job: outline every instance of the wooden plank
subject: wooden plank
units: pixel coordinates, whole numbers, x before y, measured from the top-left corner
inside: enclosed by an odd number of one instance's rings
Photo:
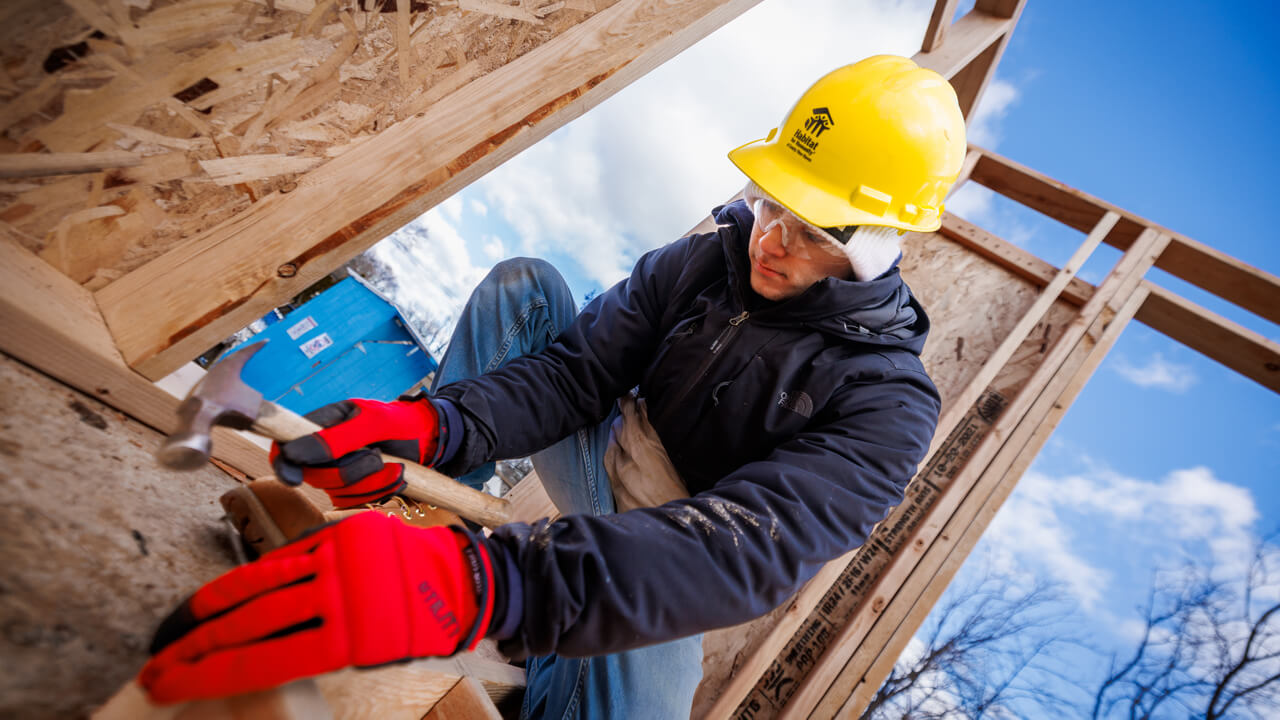
[[[1205,309],[1161,287],[1148,283],[1149,296],[1136,315],[1138,320],[1158,331],[1255,381],[1274,392],[1280,393],[1280,344]]]
[[[111,151],[76,153],[12,153],[0,154],[0,179],[4,179],[90,173],[113,168],[133,167],[142,163],[142,156],[131,152],[117,150]]]
[[[1001,18],[1010,18],[1020,11],[1026,0],[977,0],[975,4],[975,8]]]
[[[949,79],[956,75],[1001,38],[1012,28],[1013,23],[1011,19],[997,17],[979,10],[972,10],[949,27],[947,43],[931,51],[918,53],[912,58],[923,67],[930,68]]]
[[[981,147],[970,145],[983,153],[973,170],[969,179],[1084,233],[1096,224],[1107,210],[1118,213],[1123,219],[1107,243],[1123,250],[1127,249],[1144,228],[1156,225],[1074,188]]]
[[[962,71],[956,74],[951,81],[956,91],[962,112],[967,119],[977,107],[983,93],[993,77],[1025,4],[1025,0],[1000,0],[996,2],[976,3],[975,12],[987,12],[989,7],[995,17],[1006,19],[1009,25],[1003,36],[994,42]]]
[[[1093,372],[1121,334],[1145,298],[1146,289],[1140,286],[1116,312],[1109,308],[1099,316],[1048,385],[962,505],[949,520],[940,536],[948,541],[934,543],[885,613],[877,620],[860,647],[833,682],[811,717],[817,718],[857,716],[868,703],[998,511]]]
[[[1274,322],[1280,323],[1280,278],[1234,258],[1193,239],[1189,238],[1074,188],[991,151],[971,146],[981,151],[982,156],[974,167],[970,179],[1067,225],[1086,232],[1108,211],[1118,213],[1122,218],[1105,242],[1122,250],[1127,249],[1145,227],[1152,227],[1173,238],[1157,267]]]
[[[502,717],[478,681],[469,677],[462,677],[448,693],[435,704],[422,720],[502,720]]]
[[[99,290],[98,300],[128,364],[152,379],[163,376],[292,295],[409,220],[713,30],[759,0],[688,0],[678,3],[655,0],[621,0],[544,44],[364,142],[359,153],[346,153],[308,173],[291,193],[270,195],[221,224]],[[277,268],[289,263],[297,270],[288,278],[277,276]]]
[[[943,224],[939,234],[964,245],[975,252],[1024,278],[1042,286],[1048,284],[1056,275],[1058,269],[1038,257],[947,211],[943,217]],[[1085,304],[1094,292],[1094,286],[1074,276],[1062,293],[1063,299],[1077,306]]]
[[[942,419],[962,411],[970,421],[969,442],[956,437],[967,425],[963,422],[943,440],[935,440],[929,460],[918,478],[908,488],[908,496],[864,545],[864,551],[883,556],[878,559],[860,558],[861,567],[850,566],[850,573],[860,576],[860,580],[836,584],[815,615],[824,608],[843,607],[839,612],[823,611],[821,625],[835,625],[834,632],[794,637],[785,653],[789,663],[776,663],[738,709],[734,717],[805,717],[813,709],[867,632],[875,617],[881,613],[977,479],[977,471],[987,465],[1047,382],[1114,295],[1130,293],[1167,243],[1167,237],[1151,230],[1135,251],[1126,254],[1064,333],[1006,410],[1002,401],[985,396],[971,407],[952,406]],[[973,438],[981,438],[973,450],[942,450],[948,443],[972,447]],[[880,534],[891,536],[887,540],[877,539]],[[816,620],[805,627],[818,627]]]
[[[1234,303],[1274,323],[1280,324],[1280,277],[1266,272],[1195,240],[1173,233],[1170,246],[1157,264],[1158,268],[1170,273],[1219,297]]]
[[[166,434],[175,428],[178,399],[127,367],[115,348],[109,332],[98,311],[92,294],[13,241],[0,240],[0,350],[102,401]],[[264,451],[232,431],[220,428],[215,431],[213,446],[217,458],[252,477],[272,474]],[[175,482],[181,482],[181,476],[175,475]]]
[[[930,21],[925,33],[921,48],[921,52],[931,52],[939,48],[944,42],[948,30],[953,21],[959,0],[936,0],[931,16]]]

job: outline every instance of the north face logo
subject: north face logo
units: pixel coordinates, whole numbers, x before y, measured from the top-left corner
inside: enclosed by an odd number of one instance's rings
[[[777,404],[778,406],[794,412],[806,418],[811,418],[813,411],[813,402],[809,395],[802,391],[784,391],[779,394]]]
[[[804,126],[806,131],[812,134],[815,138],[821,135],[827,129],[834,126],[834,120],[827,107],[813,108],[811,117],[806,121]]]

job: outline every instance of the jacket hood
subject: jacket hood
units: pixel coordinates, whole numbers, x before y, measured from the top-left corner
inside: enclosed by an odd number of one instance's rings
[[[752,313],[752,321],[765,325],[792,326],[798,324],[857,342],[904,349],[917,355],[921,354],[929,328],[929,319],[903,280],[896,263],[887,272],[870,281],[847,280],[829,277],[817,283],[796,297],[776,303],[768,303]],[[745,309],[750,300],[759,298],[750,287],[750,269],[748,245],[754,217],[744,201],[738,200],[712,210],[729,269],[729,283]]]

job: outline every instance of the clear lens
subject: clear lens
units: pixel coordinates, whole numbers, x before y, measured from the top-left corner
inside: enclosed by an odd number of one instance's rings
[[[781,242],[788,254],[807,259],[829,258],[833,256],[842,257],[843,252],[840,246],[830,233],[804,221],[758,189],[752,182],[744,192],[744,198],[755,216],[755,221],[762,234],[767,234],[775,230],[781,233]]]

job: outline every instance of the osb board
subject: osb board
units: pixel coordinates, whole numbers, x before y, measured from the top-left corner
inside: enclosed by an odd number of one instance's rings
[[[0,569],[0,717],[43,718],[80,717],[115,692],[144,663],[151,631],[165,614],[202,582],[229,568],[233,562],[217,498],[235,482],[210,465],[192,473],[178,474],[158,468],[152,455],[162,436],[97,401],[0,354],[0,554],[5,559]]]
[[[913,234],[904,237],[902,268],[904,278],[924,307],[932,324],[922,360],[943,398],[944,410],[980,369],[1038,296],[1041,288],[938,234]],[[704,675],[695,698],[693,717],[703,717],[746,663],[760,661],[752,658],[787,614],[796,615],[794,600],[749,623],[705,634],[704,639]],[[1076,312],[1076,308],[1059,300],[1028,336],[991,386],[1008,400],[1025,383]],[[808,608],[801,608],[801,615],[808,615]]]
[[[0,54],[0,152],[77,152],[124,149],[140,156],[142,165],[83,175],[0,182],[0,229],[95,291],[201,231],[233,217],[270,193],[291,191],[301,175],[354,148],[370,136],[423,109],[452,90],[515,59],[617,0],[462,0],[411,2],[403,17],[391,0],[274,0],[275,12],[262,0],[68,0],[63,3],[11,0],[0,13],[13,21]],[[124,212],[101,218],[83,211],[111,204]]]

